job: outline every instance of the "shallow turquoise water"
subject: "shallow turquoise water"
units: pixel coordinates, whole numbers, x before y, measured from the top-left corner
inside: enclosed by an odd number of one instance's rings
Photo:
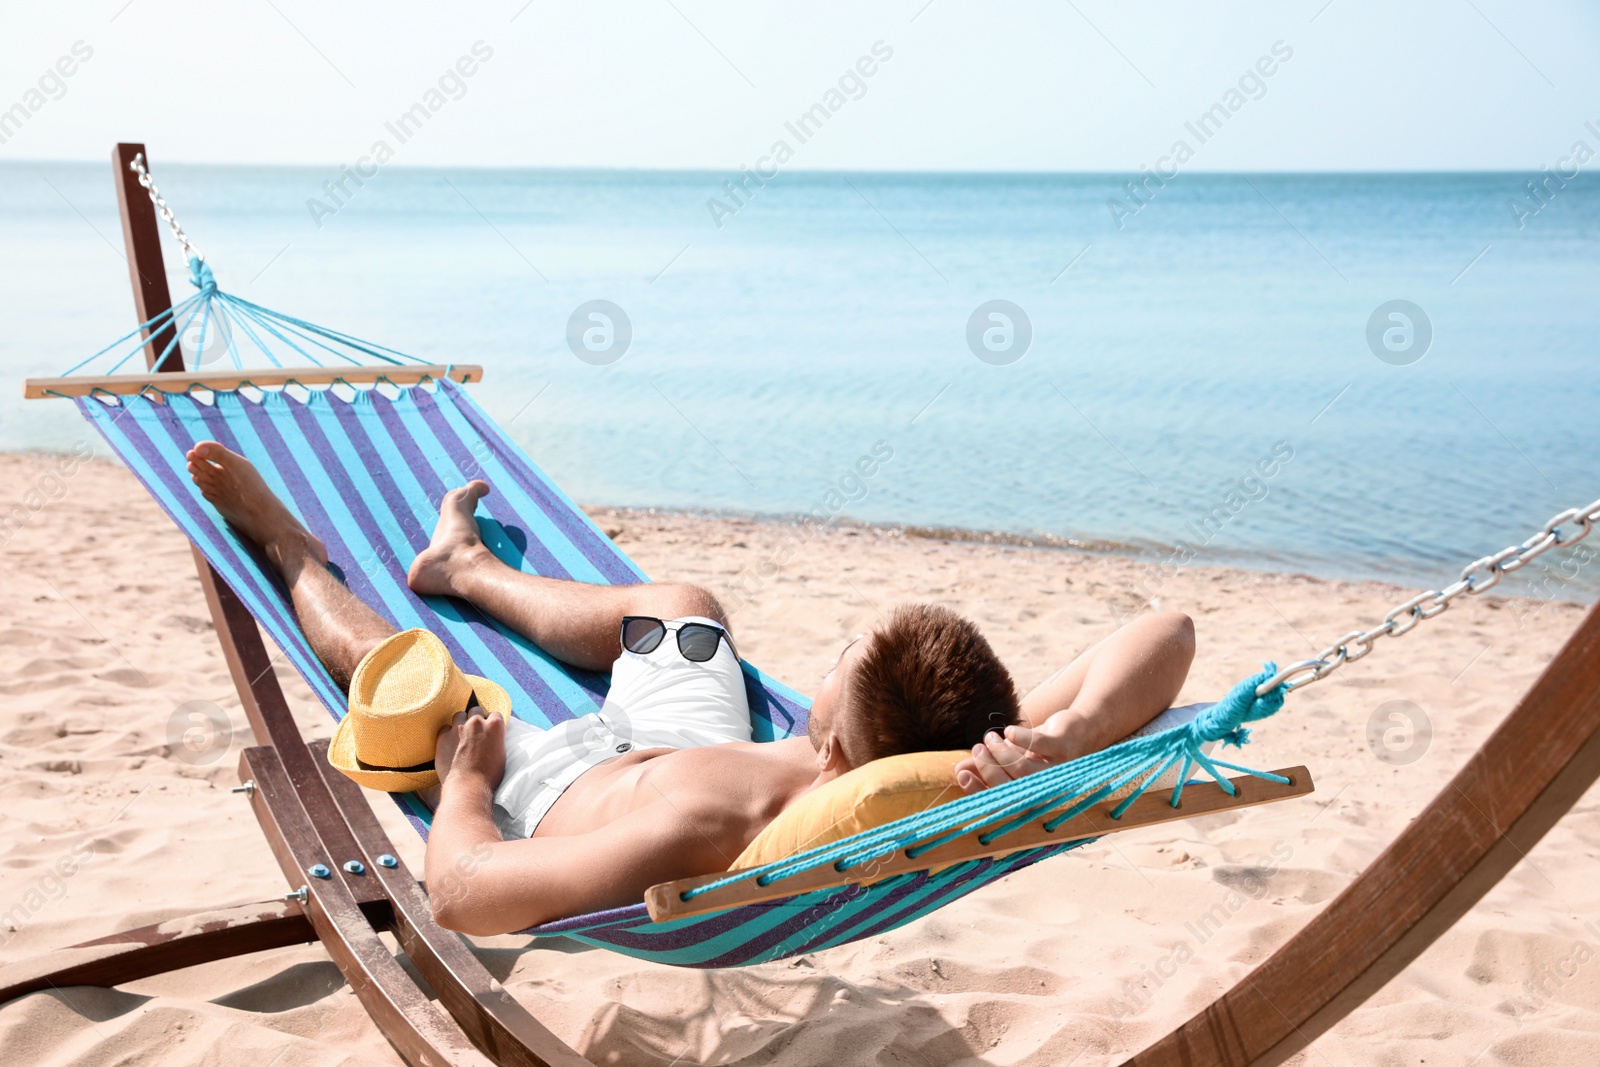
[[[436,360],[486,364],[479,400],[583,502],[845,515],[859,519],[1048,534],[1127,545],[1157,562],[1185,543],[1200,561],[1440,584],[1469,559],[1524,537],[1556,510],[1600,498],[1600,375],[1593,344],[1600,318],[1600,199],[1586,177],[1568,185],[1519,228],[1507,201],[1524,201],[1523,174],[1179,176],[1118,228],[1106,201],[1123,198],[1123,175],[780,175],[715,226],[706,205],[729,175],[700,173],[382,170],[318,228],[306,206],[332,170],[169,167],[157,176],[225,288],[280,309]],[[17,378],[61,371],[133,325],[109,172],[105,165],[0,165],[1,290],[9,295],[0,357],[12,382],[0,399],[0,448],[69,447],[87,431],[69,406],[18,400]],[[597,298],[621,306],[633,330],[627,353],[607,366],[578,359],[567,343],[568,317]],[[999,298],[1021,307],[1033,334],[1025,354],[1003,366],[980,360],[968,345],[968,319],[981,303]],[[1391,299],[1414,302],[1432,323],[1430,347],[1379,359],[1368,343],[1368,318]],[[1600,586],[1592,563],[1552,588],[1589,599]],[[893,453],[868,478],[850,472],[875,448]]]

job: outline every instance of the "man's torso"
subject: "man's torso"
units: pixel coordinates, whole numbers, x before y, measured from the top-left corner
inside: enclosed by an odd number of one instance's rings
[[[587,770],[563,792],[538,825],[533,837],[566,836],[591,832],[642,809],[658,804],[666,817],[692,819],[724,857],[723,870],[780,811],[789,800],[815,779],[814,750],[804,737],[766,743],[740,742],[685,749],[646,749],[619,755]]]

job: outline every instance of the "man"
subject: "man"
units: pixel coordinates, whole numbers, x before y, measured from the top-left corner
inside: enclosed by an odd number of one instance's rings
[[[522,573],[493,557],[481,540],[473,511],[490,487],[477,480],[446,494],[431,544],[412,562],[407,581],[416,593],[465,599],[573,667],[612,672],[612,687],[597,720],[607,746],[574,746],[551,732],[470,708],[438,734],[435,765],[441,781],[425,860],[435,918],[444,926],[473,935],[502,933],[593,910],[636,903],[651,884],[724,870],[777,814],[806,793],[871,760],[902,752],[972,747],[956,776],[962,789],[976,790],[1109,745],[1169,706],[1186,676],[1194,649],[1188,617],[1171,612],[1140,619],[1100,642],[1019,702],[1010,676],[974,625],[945,609],[922,604],[897,608],[886,621],[847,644],[815,694],[807,737],[753,744],[743,683],[725,612],[710,591],[688,584],[592,585]],[[397,631],[328,571],[326,549],[270,490],[249,461],[212,440],[190,449],[187,466],[199,490],[240,533],[257,543],[285,582],[308,642],[337,682],[345,688],[366,654]]]

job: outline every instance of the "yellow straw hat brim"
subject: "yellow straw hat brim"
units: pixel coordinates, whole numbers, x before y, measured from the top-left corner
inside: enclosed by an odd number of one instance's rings
[[[434,767],[412,770],[376,769],[362,766],[356,756],[352,716],[347,714],[340,722],[329,745],[328,758],[331,765],[363,786],[376,790],[398,793],[413,792],[438,786],[440,780]],[[511,712],[511,700],[505,689],[493,681],[463,672],[484,710],[509,719]]]

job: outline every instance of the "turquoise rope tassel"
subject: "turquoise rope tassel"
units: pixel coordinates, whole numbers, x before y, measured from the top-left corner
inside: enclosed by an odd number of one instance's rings
[[[191,257],[188,264],[191,284],[203,294],[208,295],[215,293],[218,287],[210,266],[203,260],[197,257]]]

